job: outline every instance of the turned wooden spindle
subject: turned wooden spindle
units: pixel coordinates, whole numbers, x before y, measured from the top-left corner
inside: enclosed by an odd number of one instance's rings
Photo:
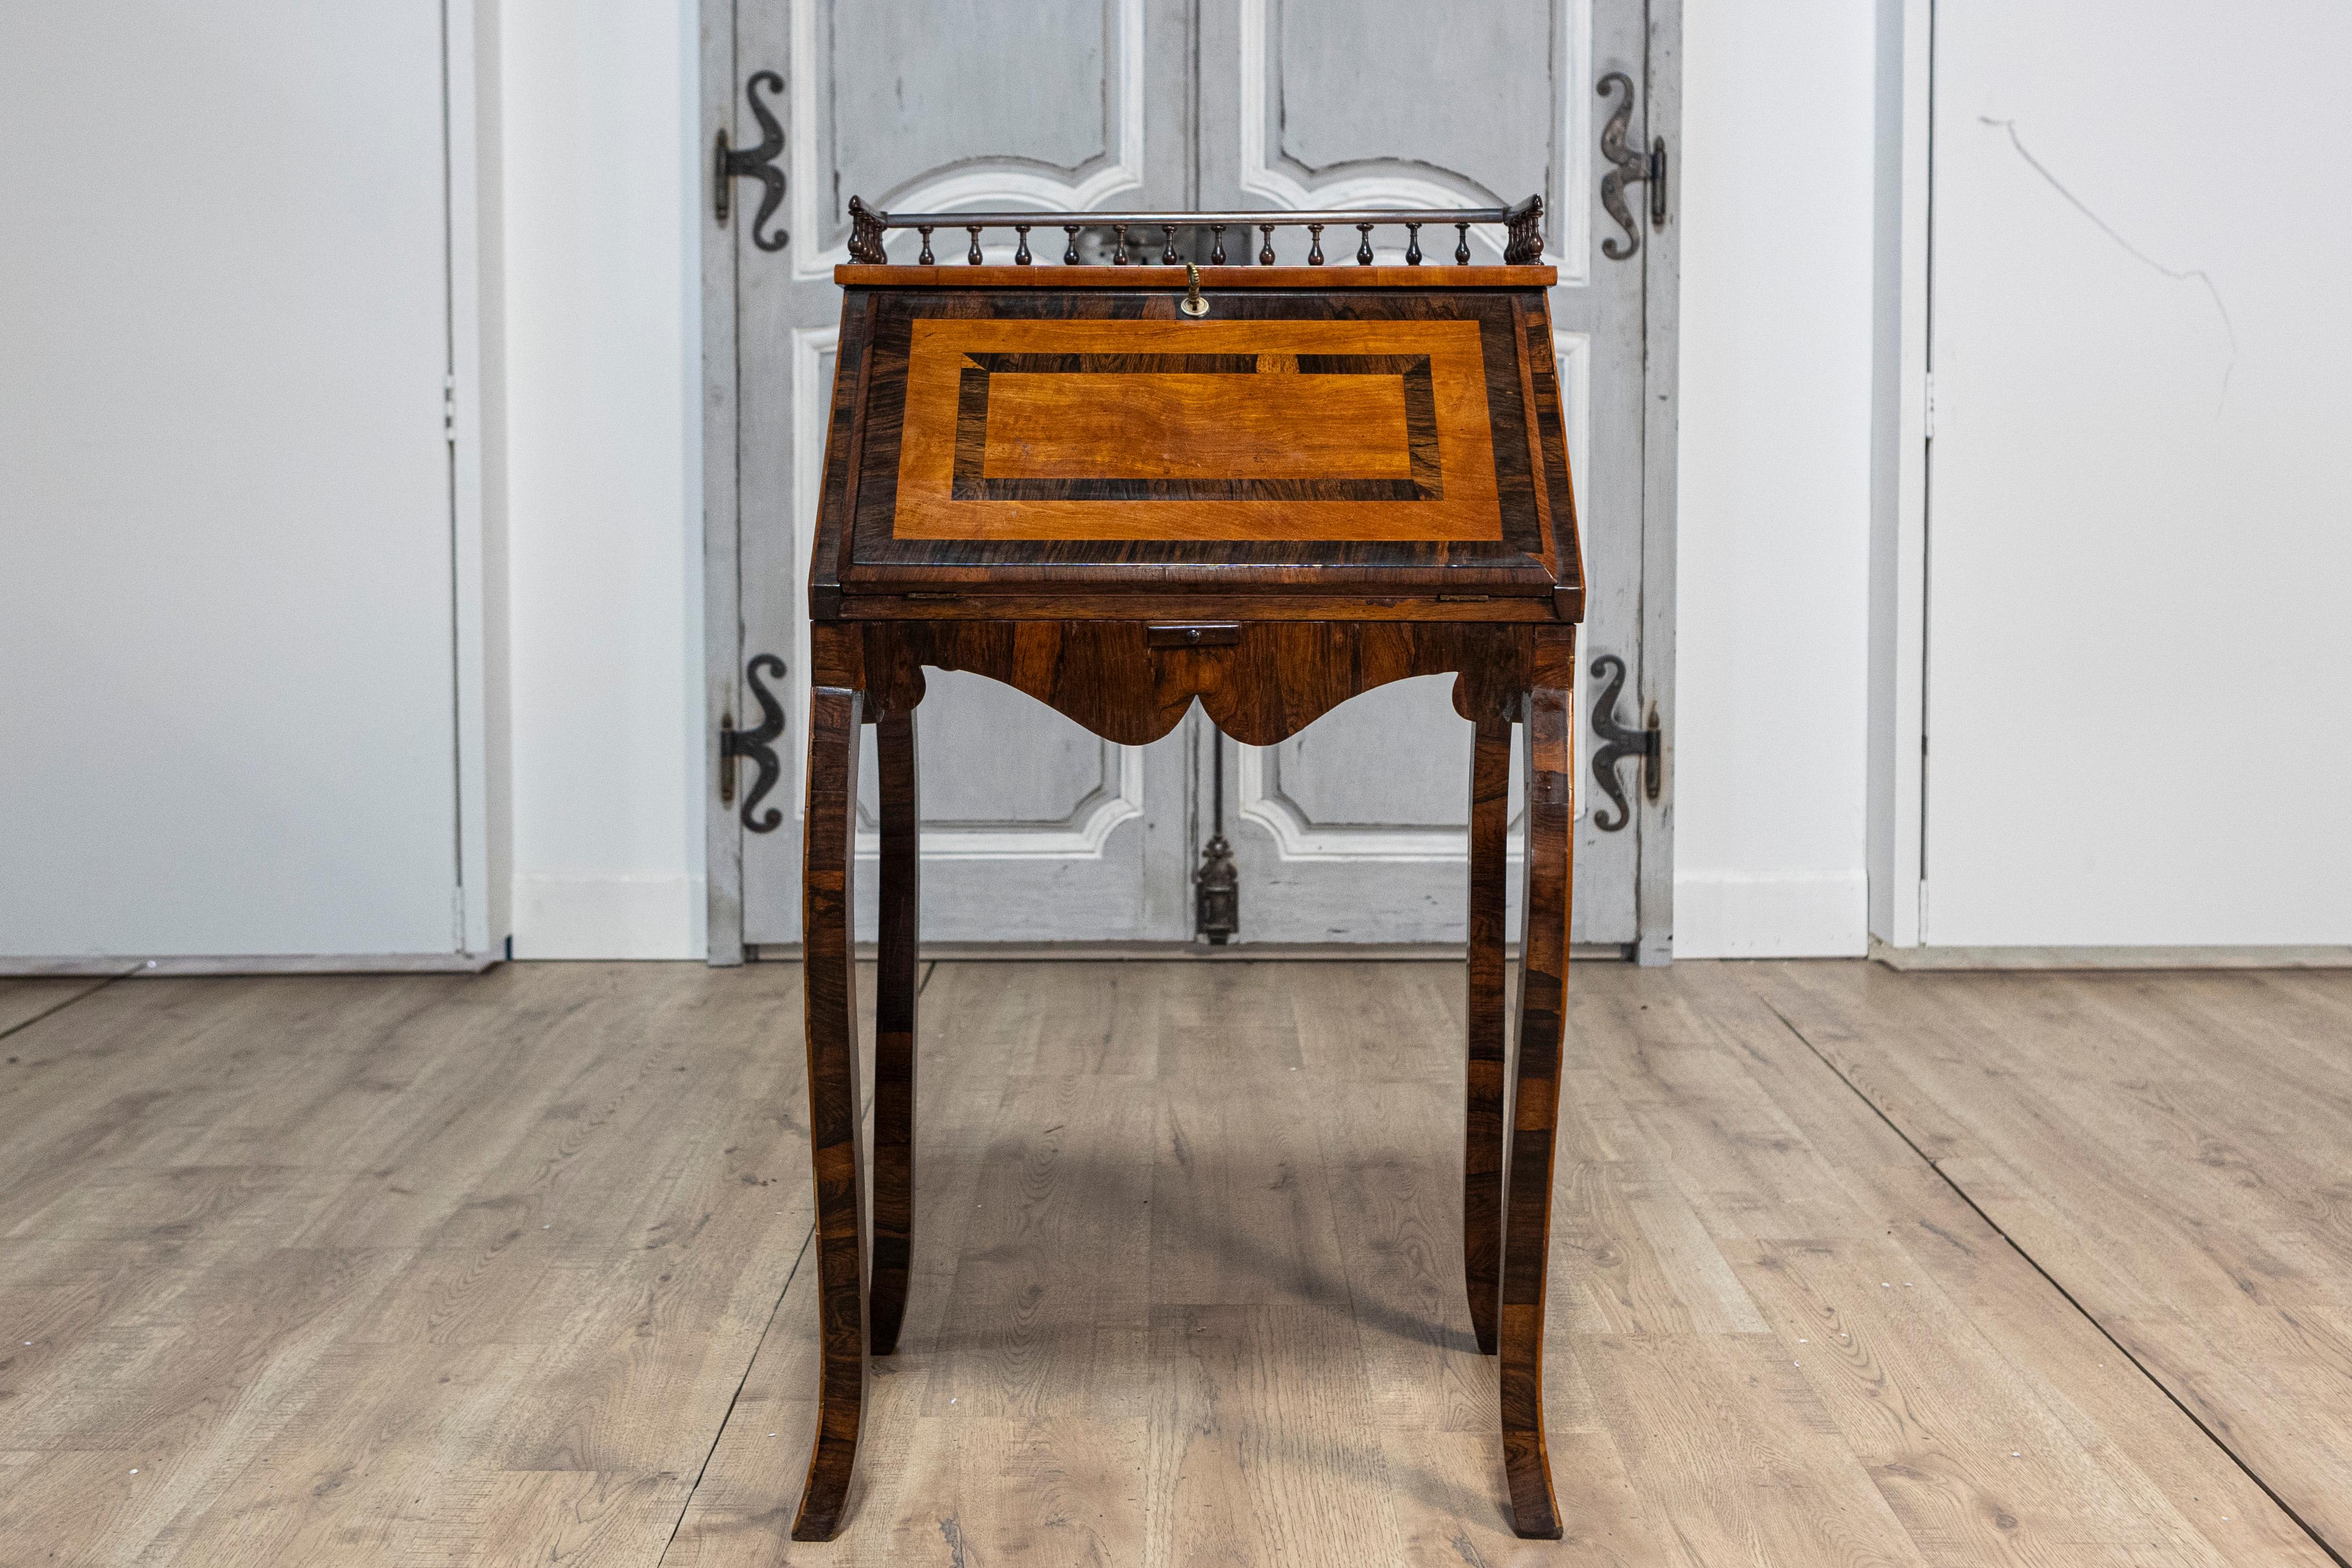
[[[1155,264],[1179,266],[1186,255],[1202,256],[1196,238],[1179,246],[1176,231],[1212,230],[1207,265],[1228,265],[1245,257],[1228,258],[1224,239],[1227,227],[1260,230],[1256,265],[1278,266],[1273,231],[1285,226],[1307,228],[1310,237],[1305,266],[1326,266],[1322,235],[1327,227],[1353,226],[1360,236],[1353,256],[1360,268],[1381,266],[1372,231],[1387,224],[1406,227],[1405,265],[1420,267],[1428,259],[1421,244],[1421,228],[1433,224],[1455,227],[1454,265],[1473,266],[1469,230],[1482,224],[1502,224],[1507,243],[1495,241],[1506,266],[1538,265],[1543,258],[1542,202],[1534,195],[1507,207],[1410,211],[1297,210],[1255,219],[1249,214],[1131,212],[1097,214],[1074,211],[978,211],[895,215],[868,208],[852,198],[849,256],[852,265],[889,266],[885,242],[890,229],[915,229],[920,234],[920,265],[936,266],[935,231],[963,227],[969,236],[966,259],[971,266],[987,266],[982,234],[990,228],[1015,230],[1014,266],[1032,263],[1030,230],[1059,224],[1066,237],[1062,260],[1066,265],[1084,265],[1077,234],[1087,227],[1114,230],[1108,257],[1089,250],[1095,259],[1124,267],[1155,260],[1141,237],[1155,227],[1160,232]],[[1130,252],[1130,229],[1138,244]]]

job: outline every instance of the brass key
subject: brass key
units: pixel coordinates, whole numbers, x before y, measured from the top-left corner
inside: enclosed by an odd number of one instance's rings
[[[1188,278],[1188,291],[1184,300],[1180,302],[1179,309],[1186,315],[1196,318],[1208,314],[1210,305],[1201,293],[1200,273],[1197,266],[1188,261],[1186,268]]]

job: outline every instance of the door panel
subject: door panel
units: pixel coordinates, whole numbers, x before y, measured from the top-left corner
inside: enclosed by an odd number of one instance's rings
[[[1114,165],[1129,186],[1140,183],[1127,163],[1137,151],[1123,133],[1120,64],[1141,47],[1129,18],[1100,0],[1034,0],[1026,5],[975,7],[964,15],[918,2],[830,5],[824,83],[828,100],[821,149],[839,182],[836,200],[862,193],[870,204],[934,210],[933,199],[900,197],[936,187],[942,178],[987,180],[991,169],[1034,165],[1040,178],[1074,188],[1088,171]],[[846,246],[845,214],[836,210],[824,244]]]
[[[922,783],[926,819],[940,830],[960,835],[1031,831],[1060,839],[1088,826],[1097,798],[1119,795],[1128,757],[1139,750],[1106,742],[1010,687],[961,672],[929,671],[921,743],[953,764],[934,769]],[[863,825],[872,827],[877,783],[870,775],[863,781]],[[997,743],[1005,734],[1023,734],[1025,742],[1016,750]]]
[[[1203,9],[1202,154],[1203,202],[1260,206],[1486,205],[1540,193],[1546,201],[1546,258],[1561,274],[1549,300],[1590,588],[1580,668],[1597,652],[1617,652],[1639,673],[1643,512],[1643,263],[1603,257],[1593,231],[1599,208],[1594,82],[1610,69],[1645,80],[1646,8],[1626,0],[1529,0],[1475,9],[1323,0],[1214,0]],[[1447,681],[1427,679],[1360,698],[1255,760],[1227,743],[1239,826],[1231,831],[1242,873],[1243,941],[1462,941],[1469,726],[1453,710]],[[1629,943],[1636,935],[1635,884],[1642,825],[1601,834],[1580,793],[1573,937],[1580,942]],[[1472,235],[1473,261],[1500,259],[1500,227]],[[1376,260],[1402,260],[1403,232],[1375,231]],[[1325,237],[1330,265],[1352,263],[1357,234]],[[1430,264],[1449,263],[1456,237],[1423,233]],[[1500,136],[1497,126],[1541,127],[1542,134]]]
[[[740,578],[732,713],[747,713],[741,664],[756,652],[783,652],[793,671],[779,832],[714,838],[713,925],[731,919],[728,854],[740,844],[744,941],[798,938],[797,826],[807,569],[839,301],[829,270],[846,257],[848,195],[888,209],[1454,206],[1543,195],[1561,387],[1591,587],[1586,649],[1625,657],[1643,691],[1643,260],[1601,257],[1595,79],[1614,68],[1646,88],[1648,11],[1641,0],[1524,0],[1453,10],[1387,0],[1061,0],[1019,15],[971,16],[907,0],[868,5],[797,0],[735,10],[725,100],[737,145],[757,138],[739,87],[755,70],[778,68],[787,80],[790,246],[761,253],[739,224],[734,243],[737,524],[715,505],[713,562]],[[1409,682],[1358,700],[1283,745],[1245,759],[1196,712],[1170,738],[1132,753],[1104,746],[1024,697],[935,671],[919,717],[926,759],[925,935],[937,939],[1181,938],[1191,934],[1190,872],[1210,832],[1211,760],[1223,748],[1229,834],[1242,867],[1244,941],[1461,940],[1469,727],[1453,712],[1445,679]],[[1599,834],[1580,800],[1576,940],[1631,942],[1644,816],[1623,833]],[[1498,226],[1473,232],[1474,260],[1499,261],[1505,236]],[[1431,265],[1450,261],[1454,234],[1422,235]],[[1324,235],[1332,265],[1352,260],[1357,235]],[[1404,234],[1375,233],[1380,260],[1402,260]],[[935,236],[940,261],[961,258],[963,235]],[[1304,236],[1280,240],[1285,261],[1304,260]],[[892,256],[911,261],[918,239],[898,234]]]
[[[1243,834],[1244,937],[1249,941],[1299,942],[1458,941],[1467,867],[1464,851],[1472,728],[1451,707],[1452,676],[1403,680],[1363,694],[1276,747],[1227,745],[1235,808],[1249,830]],[[1509,784],[1510,865],[1506,930],[1517,929],[1523,767],[1514,747]],[[1374,765],[1367,765],[1367,752],[1385,741]]]
[[[2352,817],[2343,809],[2352,761],[2352,647],[2341,633],[2343,584],[2352,574],[2352,480],[2340,458],[2352,410],[2344,375],[2352,333],[2341,285],[2352,269],[2352,216],[2340,197],[2352,140],[2340,76],[2352,49],[2352,16],[2340,6],[2277,0],[2231,9],[2229,26],[2183,0],[2135,7],[2123,24],[2071,7],[1995,1],[1935,9],[1930,342],[1934,394],[1929,478],[1923,941],[1939,946],[2326,945],[2352,942]],[[2179,110],[2191,100],[2262,105],[2259,158]],[[2231,779],[2191,748],[2220,721],[2228,727]]]
[[[1549,136],[1497,136],[1497,126],[1554,128],[1562,110],[1550,48],[1555,0],[1513,0],[1471,7],[1433,6],[1410,0],[1210,0],[1203,7],[1203,191],[1230,187],[1250,206],[1485,205],[1549,190],[1557,140]],[[1486,261],[1499,260],[1502,237],[1498,225],[1487,232]],[[1337,257],[1352,257],[1356,239],[1350,232]],[[1402,235],[1377,236],[1402,252]],[[1562,21],[1581,7],[1560,0]]]
[[[740,221],[733,232],[739,372],[736,443],[740,626],[734,714],[758,710],[740,675],[751,656],[774,651],[788,666],[777,831],[738,832],[745,942],[790,942],[799,938],[799,824],[807,669],[806,584],[841,307],[830,269],[846,259],[848,196],[887,208],[1089,206],[1144,200],[1148,174],[1163,182],[1151,199],[1183,202],[1181,7],[1157,0],[1066,0],[1017,10],[946,11],[919,0],[794,0],[791,5],[736,7],[733,82],[771,68],[785,79],[788,244],[765,253]],[[934,671],[919,715],[925,825],[924,935],[934,940],[1175,939],[1186,934],[1183,737],[1139,750],[1108,746],[1022,694],[977,679]],[[739,89],[731,101],[733,143],[756,142],[758,126]],[[872,934],[872,877],[861,880],[863,933]],[[940,236],[946,258],[961,255],[960,236]]]
[[[451,367],[443,13],[431,0],[344,7],[227,0],[214,5],[13,5],[0,48],[0,955],[446,954],[459,950],[451,441],[443,398]],[[171,107],[160,177],[124,183],[132,99],[160,87]]]

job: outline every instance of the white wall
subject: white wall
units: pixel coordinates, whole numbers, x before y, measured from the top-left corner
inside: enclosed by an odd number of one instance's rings
[[[698,259],[700,179],[695,5],[606,0],[505,0],[502,46],[513,741],[514,953],[519,957],[701,957],[703,921]]]
[[[694,1],[503,0],[501,47],[512,732],[515,952],[521,956],[698,956],[702,951],[703,756],[697,249],[704,226]],[[1685,955],[1859,952],[1864,943],[1871,448],[1874,9],[1873,0],[1685,0],[1684,126],[1675,199],[1684,258],[1677,738],[1677,951]]]
[[[1724,0],[1686,0],[1685,126],[1676,206],[1684,244],[1676,951],[1683,955],[1860,952],[1865,942],[1864,815],[1871,327],[1873,15],[1869,0],[1805,0],[1763,8]],[[692,248],[701,234],[700,139],[693,125],[693,7],[507,0],[505,48],[513,600],[516,944],[518,956],[698,956],[702,951],[699,518]]]
[[[1684,136],[1675,212],[1683,226],[1675,948],[1680,957],[1859,953],[1866,948],[1865,788],[1872,335],[1874,16],[1870,0],[1685,0]]]

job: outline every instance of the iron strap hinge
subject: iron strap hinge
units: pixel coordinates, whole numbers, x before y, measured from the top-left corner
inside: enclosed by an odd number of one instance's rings
[[[774,745],[783,733],[784,719],[782,704],[761,678],[781,679],[786,673],[782,659],[764,653],[751,659],[746,668],[746,687],[761,710],[761,721],[755,729],[737,730],[730,712],[722,716],[719,730],[719,796],[722,804],[732,804],[736,792],[736,760],[752,761],[757,770],[755,780],[740,808],[740,822],[746,830],[756,833],[773,832],[782,821],[778,808],[759,809],[781,777],[781,760]]]
[[[1646,153],[1628,144],[1634,103],[1634,84],[1624,71],[1609,71],[1595,84],[1598,94],[1606,99],[1613,89],[1622,89],[1624,96],[1603,126],[1599,143],[1608,167],[1601,183],[1601,200],[1605,210],[1624,232],[1622,241],[1612,236],[1602,240],[1602,254],[1612,260],[1626,260],[1639,252],[1641,229],[1625,198],[1625,187],[1638,184],[1648,184],[1648,216],[1652,228],[1664,228],[1667,216],[1667,152],[1663,137],[1654,138]]]
[[[760,93],[784,91],[782,78],[771,69],[754,73],[746,83],[745,95],[762,132],[761,142],[751,148],[731,149],[726,128],[718,130],[714,141],[713,196],[715,218],[721,226],[728,223],[731,210],[731,181],[738,177],[758,178],[763,185],[761,203],[751,226],[752,241],[761,251],[782,250],[788,241],[788,235],[780,229],[772,234],[762,232],[785,195],[786,178],[775,163],[784,151],[784,132]]]
[[[1631,808],[1617,774],[1617,763],[1632,756],[1642,759],[1643,795],[1653,803],[1660,799],[1663,770],[1663,734],[1654,709],[1643,728],[1634,729],[1618,722],[1614,710],[1627,677],[1624,660],[1613,655],[1601,655],[1591,663],[1591,674],[1606,683],[1591,713],[1591,727],[1599,743],[1591,761],[1591,773],[1616,813],[1612,820],[1604,810],[1594,813],[1593,825],[1600,832],[1619,832],[1631,821]]]

